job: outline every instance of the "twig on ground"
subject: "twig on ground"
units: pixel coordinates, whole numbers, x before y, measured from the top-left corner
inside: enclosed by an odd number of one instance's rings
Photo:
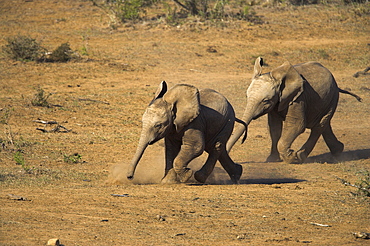
[[[50,121],[38,120],[34,120],[34,122],[35,122],[47,125],[58,124],[58,122],[54,121]]]
[[[323,227],[332,227],[330,225],[322,224],[318,223],[310,222],[310,224]]]
[[[342,182],[342,184],[343,184],[347,186],[351,186],[364,191],[369,192],[370,192],[370,189],[356,185],[350,183],[346,181],[345,180],[338,177],[336,178]]]
[[[369,71],[370,71],[370,67],[365,68],[363,71],[356,72],[353,76],[353,77],[357,78],[361,75],[370,75],[370,73],[366,73]]]
[[[109,105],[111,103],[108,102],[97,100],[86,98],[78,98],[79,101],[88,101],[92,102],[101,103]]]
[[[69,129],[67,129],[67,128],[61,125],[56,121],[49,121],[39,120],[35,120],[33,121],[45,125],[44,128],[36,128],[36,130],[39,130],[46,133],[54,133],[56,132],[67,133],[73,130]],[[55,127],[50,130],[45,129],[47,125],[56,125]]]

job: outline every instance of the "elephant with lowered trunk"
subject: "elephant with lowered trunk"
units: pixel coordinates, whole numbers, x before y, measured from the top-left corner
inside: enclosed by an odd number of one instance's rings
[[[165,174],[161,183],[168,183],[185,182],[191,177],[193,172],[187,166],[191,160],[201,155],[204,150],[209,154],[208,158],[202,168],[193,174],[197,181],[204,183],[213,170],[217,159],[229,175],[233,183],[238,183],[242,173],[242,166],[233,162],[226,151],[226,143],[230,136],[233,130],[235,118],[234,110],[225,97],[213,90],[209,89],[199,90],[193,86],[185,84],[179,84],[167,90],[167,84],[163,81],[160,85],[153,99],[147,108],[142,118],[142,130],[138,146],[136,152],[128,169],[127,176],[128,179],[133,179],[135,170],[147,146],[152,144],[163,138],[165,141]]]
[[[360,102],[361,98],[352,93],[338,88],[336,81],[330,71],[320,64],[316,62],[309,62],[300,64],[293,66],[287,62],[268,73],[262,74],[262,58],[257,58],[255,63],[252,81],[247,90],[247,104],[242,119],[248,126],[252,119],[256,119],[265,114],[268,114],[268,124],[272,143],[270,155],[267,159],[268,162],[281,161],[281,159],[287,163],[302,163],[311,152],[320,136],[322,135],[325,142],[334,156],[338,155],[343,152],[344,145],[337,139],[332,130],[330,122],[336,109],[339,97],[339,93],[344,93],[352,95]],[[311,129],[311,131],[308,139],[298,151],[291,150],[291,146],[294,141],[306,128]],[[238,125],[227,143],[228,152],[247,128],[243,125]]]

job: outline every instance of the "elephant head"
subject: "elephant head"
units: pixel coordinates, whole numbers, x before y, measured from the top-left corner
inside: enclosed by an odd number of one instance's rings
[[[262,69],[263,61],[260,57],[256,59],[254,67],[254,72],[251,83],[247,90],[247,103],[242,119],[248,126],[252,119],[256,119],[272,110],[282,111],[286,109],[292,101],[296,100],[303,91],[303,84],[304,80],[295,68],[288,62],[285,63],[268,73],[262,74]],[[238,125],[233,134],[230,138],[227,144],[227,150],[229,151],[247,128],[243,125]]]
[[[133,179],[136,167],[148,145],[150,145],[154,143],[175,131],[179,132],[196,118],[199,114],[200,109],[198,89],[190,85],[180,84],[176,85],[167,91],[167,85],[165,81],[160,83],[160,84],[158,89],[155,94],[154,98],[148,106],[143,115],[142,120],[142,129],[138,146],[135,154],[129,167],[127,174],[127,179]]]

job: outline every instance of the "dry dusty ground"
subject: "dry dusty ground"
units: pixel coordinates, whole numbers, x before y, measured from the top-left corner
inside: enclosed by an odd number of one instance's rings
[[[265,23],[255,25],[245,22],[228,23],[226,27],[195,22],[174,27],[155,21],[123,26],[113,31],[108,26],[108,17],[88,1],[2,0],[0,4],[0,37],[10,37],[20,34],[34,37],[50,50],[68,41],[74,50],[85,54],[82,60],[65,63],[43,63],[10,61],[4,58],[0,60],[0,86],[1,142],[0,159],[1,245],[45,245],[49,238],[60,238],[62,245],[304,245],[367,245],[369,240],[355,238],[352,233],[360,231],[370,232],[369,198],[350,194],[358,189],[342,185],[338,177],[354,183],[361,179],[361,172],[370,170],[370,137],[369,108],[370,76],[352,77],[354,73],[370,65],[370,26],[369,5],[284,7],[255,7],[256,12]],[[289,165],[281,163],[265,163],[270,144],[265,116],[251,123],[246,144],[236,145],[231,153],[232,159],[243,165],[244,171],[240,185],[230,185],[224,171],[218,166],[206,185],[195,184],[158,185],[163,169],[163,142],[149,148],[139,165],[135,184],[127,182],[120,185],[106,184],[111,166],[119,164],[123,168],[132,158],[140,130],[141,115],[160,82],[164,79],[172,85],[179,83],[189,83],[201,88],[212,87],[224,94],[233,105],[238,116],[242,114],[245,101],[245,92],[250,80],[254,58],[262,55],[267,63],[265,72],[289,59],[292,64],[316,59],[332,71],[340,87],[350,90],[364,98],[362,103],[347,95],[341,95],[337,112],[332,122],[334,131],[346,147],[340,162],[333,162],[321,138],[307,162],[301,165]],[[72,131],[68,133],[44,133],[35,129],[44,127],[34,121],[38,119],[56,121]],[[48,100],[53,106],[49,108],[31,106],[31,100],[38,87],[51,94]],[[78,163],[66,163],[63,157],[78,153],[81,157]],[[24,161],[15,161],[17,150],[21,150]],[[10,199],[8,194],[23,196],[25,201]],[[196,168],[205,157],[200,157],[191,167]],[[308,136],[305,132],[296,145]],[[0,45],[5,45],[5,39],[0,39]]]

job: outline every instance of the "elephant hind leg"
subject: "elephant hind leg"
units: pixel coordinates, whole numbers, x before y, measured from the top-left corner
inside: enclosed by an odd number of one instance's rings
[[[214,168],[218,158],[220,154],[220,151],[216,148],[213,149],[213,150],[208,153],[209,154],[207,159],[205,163],[200,170],[199,170],[194,173],[194,177],[197,181],[201,183],[205,183],[207,179],[212,172]]]
[[[323,133],[324,129],[323,127],[316,127],[311,129],[311,132],[308,139],[305,143],[301,148],[301,149],[297,151],[297,158],[299,163],[303,163],[308,156],[310,154],[317,142],[322,133]]]
[[[329,148],[331,153],[333,156],[337,156],[341,154],[342,153],[344,148],[344,144],[337,139],[332,130],[332,128],[330,124],[329,124],[322,134],[325,142]]]
[[[230,157],[225,148],[221,153],[219,157],[219,160],[222,166],[226,171],[230,177],[232,182],[235,184],[238,184],[240,179],[242,175],[243,169],[241,165],[235,163]]]

